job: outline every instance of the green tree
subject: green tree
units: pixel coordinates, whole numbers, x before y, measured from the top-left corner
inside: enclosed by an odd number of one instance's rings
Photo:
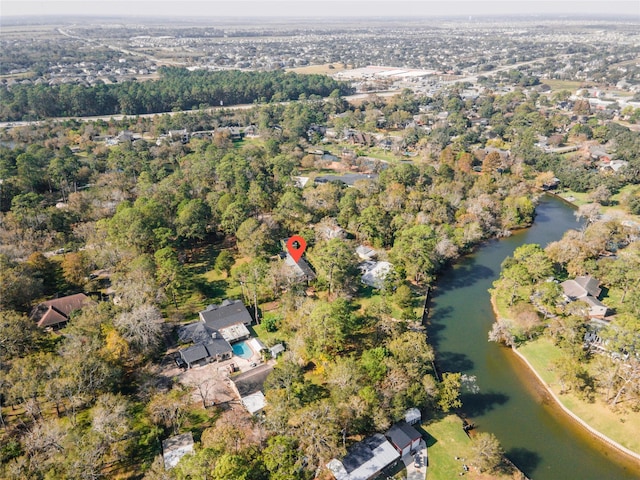
[[[178,259],[176,252],[171,247],[166,247],[157,251],[154,256],[156,267],[156,279],[158,284],[171,299],[175,307],[178,308],[178,297],[182,290],[188,286],[188,279],[187,274],[183,266]]]
[[[347,242],[339,238],[335,238],[328,241],[322,242],[317,244],[309,255],[313,264],[322,280],[326,282],[330,296],[337,292],[346,291],[354,285],[354,281],[356,274],[356,258],[353,251]]]
[[[447,412],[452,409],[459,408],[463,405],[462,404],[459,398],[461,385],[461,373],[444,373],[442,376],[442,380],[438,386],[439,395],[438,404],[443,411]]]
[[[435,255],[435,249],[438,239],[436,233],[430,226],[424,225],[415,225],[399,232],[396,237],[392,251],[392,256],[395,264],[404,266],[405,271],[415,281],[422,284],[431,282],[437,267]]]
[[[302,467],[303,462],[300,453],[298,440],[294,437],[282,435],[276,435],[267,439],[267,445],[263,451],[263,461],[269,473],[270,480],[304,480],[310,477],[310,472],[304,471]]]
[[[177,217],[175,222],[178,235],[188,240],[203,240],[206,236],[211,218],[211,212],[209,206],[200,199],[191,199],[193,200],[184,201],[178,206]]]
[[[221,272],[225,272],[227,277],[229,277],[231,273],[231,267],[235,264],[235,260],[232,254],[227,250],[222,250],[216,258],[214,265],[215,269]]]

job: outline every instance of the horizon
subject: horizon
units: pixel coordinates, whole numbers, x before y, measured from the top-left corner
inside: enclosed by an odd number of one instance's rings
[[[212,1],[190,0],[179,2],[167,0],[154,1],[146,0],[104,0],[99,2],[82,0],[3,0],[1,21],[9,19],[13,21],[23,19],[71,18],[75,17],[103,19],[154,19],[195,20],[206,21],[212,19],[285,19],[289,21],[296,19],[343,19],[440,18],[444,17],[459,18],[477,18],[506,17],[575,19],[590,18],[628,18],[640,20],[640,1],[620,0],[605,3],[593,1],[565,0],[556,2],[544,0],[508,1],[503,0],[483,1],[456,0],[445,3],[428,0],[377,1],[353,0],[342,2],[331,0],[309,0],[287,1],[259,0]]]

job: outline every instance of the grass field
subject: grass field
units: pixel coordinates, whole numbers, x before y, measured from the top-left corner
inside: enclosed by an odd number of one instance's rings
[[[611,197],[611,205],[601,207],[601,213],[613,216],[635,220],[637,221],[638,217],[628,212],[626,205],[627,198],[632,192],[638,188],[637,185],[626,185],[625,187],[621,188],[619,192]],[[565,189],[560,191],[556,192],[559,196],[566,199],[577,206],[592,203],[588,193],[577,192],[567,189]]]
[[[432,480],[451,480],[455,478],[459,478],[462,471],[462,465],[470,463],[472,448],[472,440],[463,432],[461,419],[455,415],[448,415],[443,418],[429,422],[425,422],[421,430],[426,433],[425,437],[428,449],[428,464],[427,479]],[[518,478],[518,475],[497,473],[491,474],[481,474],[473,468],[465,473],[463,478],[479,480],[492,479],[505,479]]]
[[[640,437],[637,433],[640,429],[640,412],[622,411],[615,412],[602,401],[589,402],[581,399],[573,393],[560,394],[560,383],[555,372],[549,368],[552,361],[562,356],[561,350],[546,338],[540,338],[523,346],[518,349],[526,358],[559,398],[563,405],[569,409],[593,428],[617,442],[635,452],[640,453]]]
[[[579,88],[584,84],[578,81],[574,81],[556,80],[550,79],[548,80],[543,80],[542,83],[550,86],[553,91],[567,90],[574,91]]]
[[[300,74],[321,74],[330,75],[345,69],[342,63],[328,63],[327,64],[304,66],[306,67],[299,67],[288,69],[286,70]]]

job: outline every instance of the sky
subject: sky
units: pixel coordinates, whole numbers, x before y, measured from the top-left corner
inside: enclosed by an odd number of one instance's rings
[[[404,0],[395,1],[344,0],[298,0],[294,1],[262,0],[52,0],[0,0],[0,17],[29,16],[70,16],[151,17],[197,17],[201,19],[208,17],[273,17],[334,17],[389,17],[444,16],[525,15],[602,16],[620,15],[634,17],[640,21],[640,0],[603,0],[599,1],[569,0],[550,1],[546,0]]]

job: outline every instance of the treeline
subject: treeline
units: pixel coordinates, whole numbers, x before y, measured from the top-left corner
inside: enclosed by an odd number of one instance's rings
[[[324,75],[301,75],[279,71],[268,72],[218,71],[191,71],[175,67],[162,67],[160,71],[161,79],[142,83],[134,81],[109,85],[101,84],[89,87],[73,84],[51,86],[41,85],[17,85],[0,89],[0,120],[8,121],[31,120],[54,117],[77,116],[91,116],[120,114],[135,115],[180,110],[188,110],[205,106],[231,105],[257,102],[274,102],[299,99],[300,95],[325,97],[337,89],[342,95],[352,93],[351,88]]]
[[[638,318],[640,311],[640,247],[633,229],[613,220],[595,220],[599,205],[591,204],[580,208],[576,214],[587,218],[585,226],[581,231],[569,230],[561,240],[550,243],[544,250],[538,245],[524,245],[515,250],[514,254],[503,262],[500,278],[494,282],[492,297],[503,318],[495,322],[488,339],[516,346],[541,336],[549,338],[559,350],[558,358],[550,362],[549,369],[557,374],[563,392],[570,391],[588,402],[600,399],[616,410],[628,408],[636,411],[640,404],[640,350],[638,344],[640,325]],[[584,300],[566,301],[560,281],[577,277],[582,275],[589,275],[601,281],[609,314],[608,320],[595,322],[590,319],[590,305]]]

